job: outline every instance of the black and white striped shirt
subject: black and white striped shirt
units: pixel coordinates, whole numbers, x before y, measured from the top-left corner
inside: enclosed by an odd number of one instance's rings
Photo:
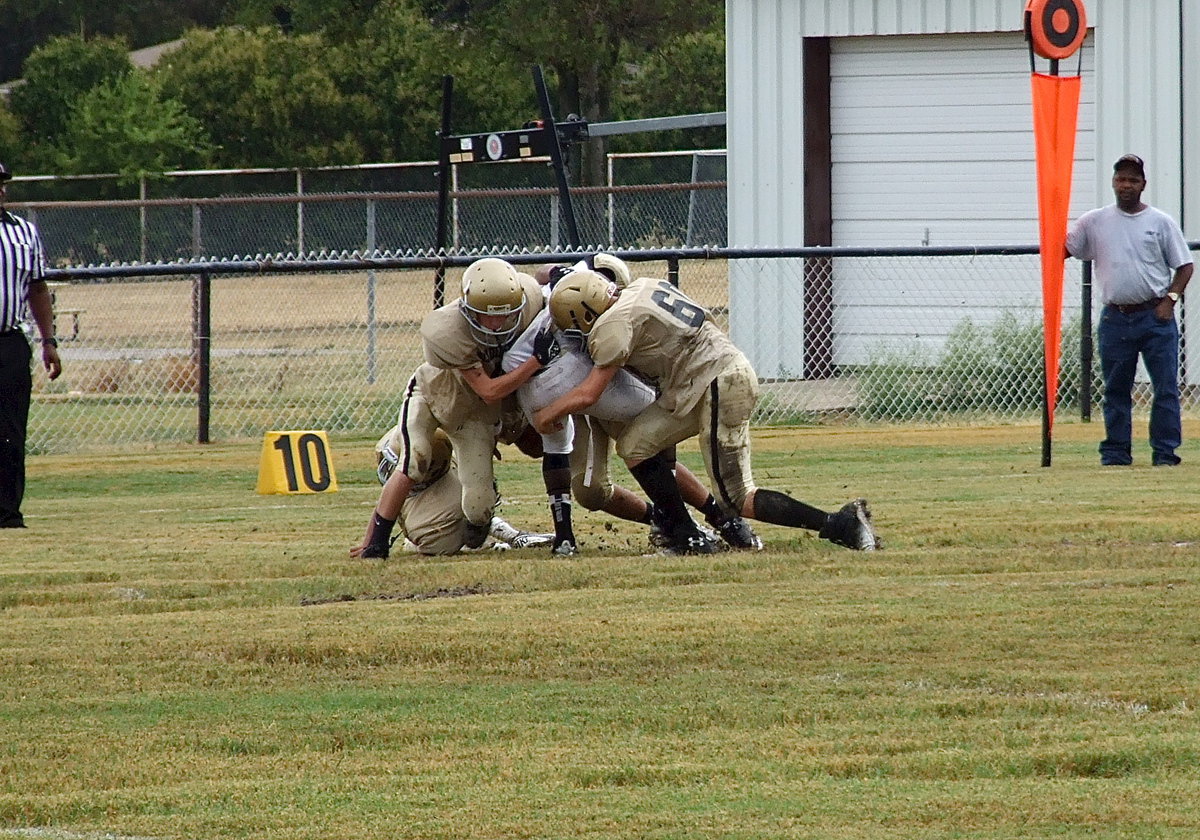
[[[28,315],[26,299],[29,283],[43,278],[45,273],[45,260],[43,247],[36,227],[31,223],[0,208],[0,334],[19,328]]]

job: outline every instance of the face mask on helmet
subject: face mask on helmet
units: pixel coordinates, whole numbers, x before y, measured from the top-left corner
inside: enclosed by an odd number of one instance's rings
[[[525,295],[515,269],[506,261],[496,258],[484,258],[473,263],[464,271],[460,308],[471,328],[475,341],[484,346],[503,347],[513,340],[520,326],[521,316],[525,306]]]
[[[453,453],[453,446],[447,434],[441,429],[436,429],[432,437],[430,462],[418,486],[422,488],[429,486],[444,476],[449,470]],[[392,427],[377,443],[375,449],[377,460],[377,475],[381,485],[385,485],[400,463],[399,452],[402,448],[399,436],[399,427]]]
[[[551,296],[549,306],[552,320],[557,328],[565,332],[586,335],[590,332],[596,320],[607,311],[617,290],[616,285],[595,272],[589,271],[576,271],[561,280]]]

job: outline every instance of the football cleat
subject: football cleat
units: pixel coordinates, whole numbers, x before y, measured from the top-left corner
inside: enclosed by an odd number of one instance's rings
[[[561,541],[555,542],[550,553],[557,556],[572,556],[579,552],[575,541],[571,539],[565,539]]]
[[[476,549],[482,546],[489,535],[489,525],[478,525],[468,521],[465,523],[464,542],[464,547],[470,549]]]
[[[758,551],[763,549],[763,542],[754,532],[743,517],[732,517],[715,526],[715,531],[728,546],[734,549]]]
[[[540,547],[553,544],[554,535],[550,533],[535,533],[522,531],[518,531],[516,535],[510,540],[511,545],[516,549],[535,547]]]
[[[874,531],[868,506],[865,499],[857,499],[848,503],[836,512],[830,515],[824,526],[820,529],[819,536],[841,546],[862,551],[873,551],[878,547],[879,543]]]
[[[669,555],[703,555],[716,553],[720,550],[716,541],[697,531],[690,535],[684,535],[673,537],[662,553]]]
[[[694,520],[689,520],[669,532],[669,538],[663,553],[670,555],[697,555],[718,553],[721,549],[716,539],[711,533],[697,525]]]

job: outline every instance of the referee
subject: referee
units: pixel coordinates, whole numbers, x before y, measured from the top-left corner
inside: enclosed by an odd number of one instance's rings
[[[36,226],[6,210],[8,182],[13,178],[10,170],[0,161],[0,528],[24,528],[25,524],[20,510],[25,484],[25,443],[32,388],[31,363],[32,351],[22,327],[31,313],[41,336],[41,360],[52,381],[61,374],[61,364],[53,331],[53,311],[51,294],[44,279],[45,263],[43,247]]]

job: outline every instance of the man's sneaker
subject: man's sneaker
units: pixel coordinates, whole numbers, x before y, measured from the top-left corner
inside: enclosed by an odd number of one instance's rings
[[[733,549],[758,551],[763,549],[763,542],[754,532],[743,517],[733,517],[715,526],[716,532],[727,545]]]
[[[578,550],[575,540],[569,539],[565,539],[554,543],[551,551],[553,555],[560,556],[572,556],[576,554]]]
[[[825,525],[820,529],[819,536],[836,544],[856,550],[867,551],[875,551],[879,544],[871,522],[871,515],[865,499],[857,499],[848,503],[836,512],[830,515]]]

